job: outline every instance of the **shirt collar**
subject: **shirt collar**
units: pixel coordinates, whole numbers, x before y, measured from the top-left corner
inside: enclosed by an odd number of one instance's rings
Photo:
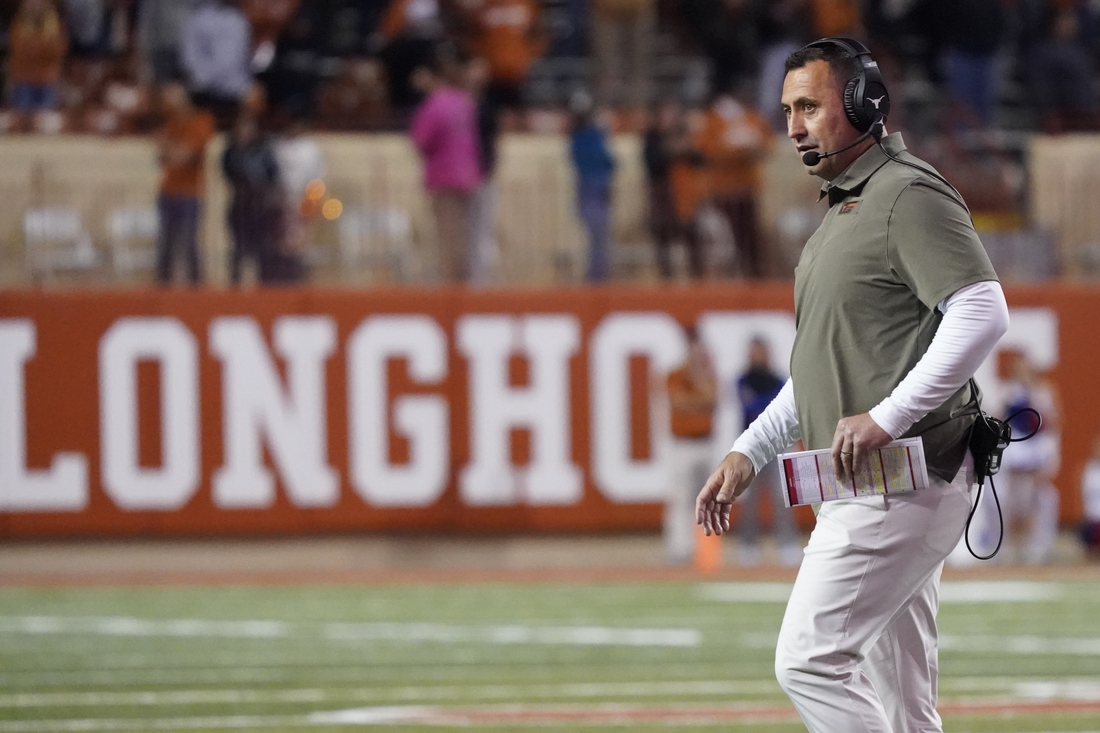
[[[858,194],[869,178],[883,166],[889,159],[878,145],[873,145],[832,181],[827,181],[822,185],[818,201],[828,195],[830,207],[850,194]],[[882,137],[881,144],[890,154],[896,156],[906,150],[901,133],[898,132]]]

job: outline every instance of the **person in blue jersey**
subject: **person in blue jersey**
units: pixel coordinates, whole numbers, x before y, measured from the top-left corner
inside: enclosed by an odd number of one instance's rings
[[[777,490],[773,460],[770,468],[764,468],[739,502],[740,509],[736,531],[739,543],[736,557],[739,564],[753,567],[761,562],[762,555],[759,545],[761,530],[760,507],[766,503],[769,507],[772,519],[772,527],[778,546],[779,563],[789,567],[797,566],[801,560],[802,549],[792,513],[785,508],[782,502],[775,502]],[[747,429],[778,395],[787,379],[777,374],[773,366],[768,343],[763,336],[757,335],[750,341],[747,370],[737,379],[736,393],[741,406],[742,430]]]

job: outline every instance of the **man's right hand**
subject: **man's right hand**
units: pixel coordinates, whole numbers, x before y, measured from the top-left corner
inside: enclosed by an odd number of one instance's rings
[[[729,516],[733,502],[748,488],[755,476],[755,470],[749,458],[740,452],[731,451],[707,480],[697,498],[696,507],[696,522],[703,527],[706,536],[713,534],[720,535],[730,529]]]

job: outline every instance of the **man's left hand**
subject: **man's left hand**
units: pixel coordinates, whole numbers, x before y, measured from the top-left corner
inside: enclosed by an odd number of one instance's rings
[[[894,439],[874,421],[867,412],[856,416],[843,418],[838,422],[831,448],[834,465],[841,467],[842,475],[854,480],[854,474],[866,464],[870,453],[890,443]]]

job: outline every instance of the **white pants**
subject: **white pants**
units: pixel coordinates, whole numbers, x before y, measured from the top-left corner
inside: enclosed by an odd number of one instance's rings
[[[1004,561],[1022,560],[1031,563],[1047,562],[1051,557],[1058,535],[1060,496],[1051,479],[1059,472],[1061,461],[1060,434],[1045,430],[1029,440],[1011,445],[1004,453],[1000,472],[995,476],[1005,525],[1005,548]]]
[[[932,477],[929,489],[892,496],[825,502],[821,507],[782,623],[776,655],[776,675],[810,732],[821,733],[938,733],[943,729],[936,709],[938,664],[936,617],[943,560],[959,542],[970,507],[972,470],[970,459],[951,484]]]
[[[714,460],[712,441],[708,438],[694,439],[673,437],[670,446],[671,479],[666,499],[663,520],[663,532],[666,555],[669,562],[676,564],[689,563],[693,558],[696,540],[695,500],[711,471]]]

